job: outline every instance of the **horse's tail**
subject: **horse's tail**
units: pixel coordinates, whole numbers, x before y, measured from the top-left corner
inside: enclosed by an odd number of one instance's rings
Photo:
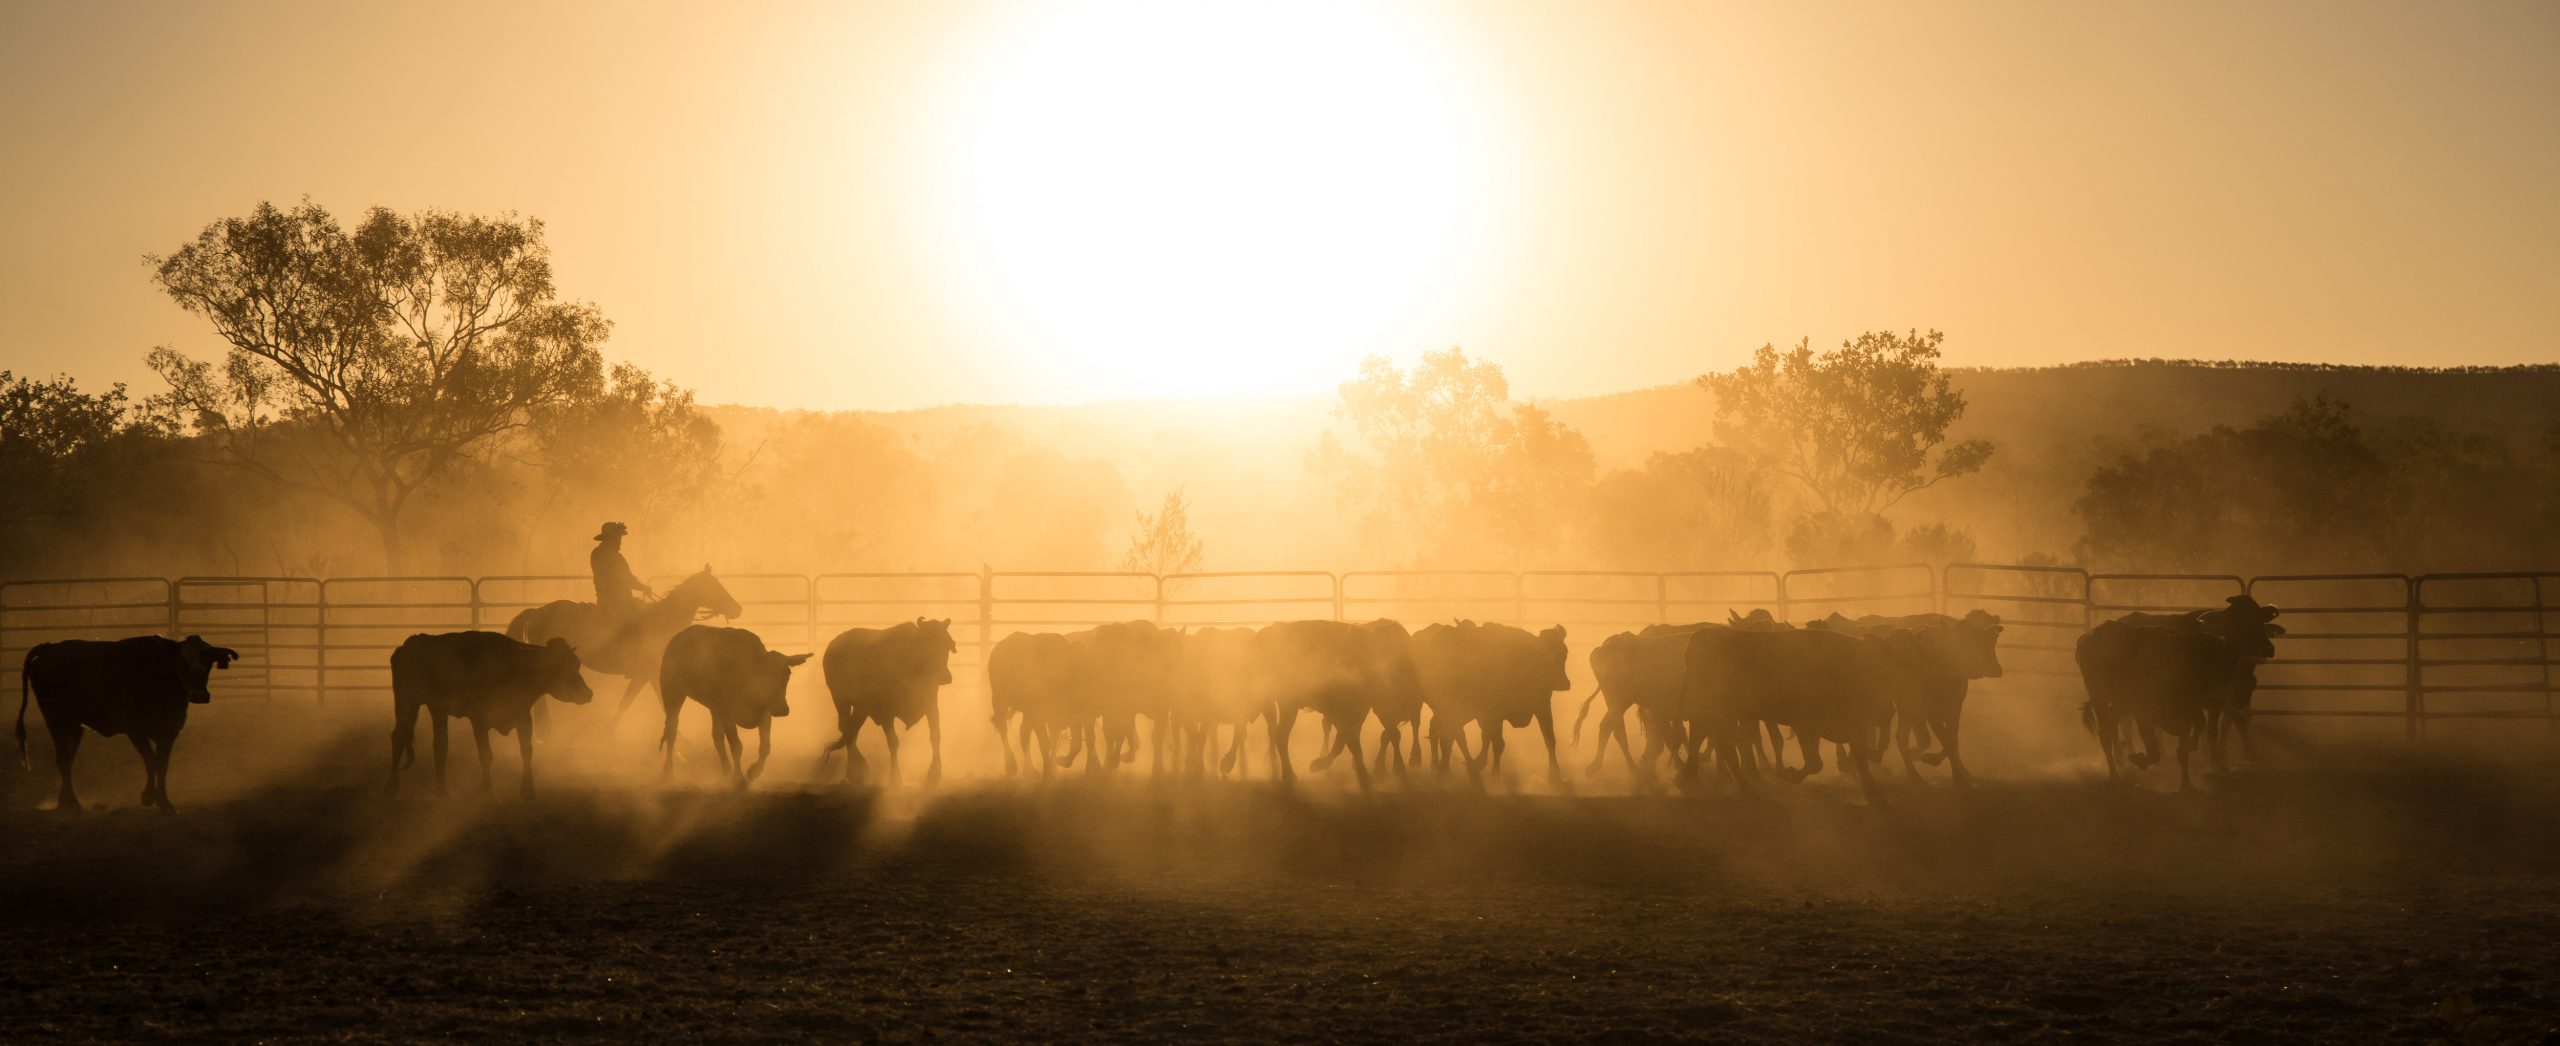
[[[1592,704],[1601,694],[1601,688],[1596,686],[1593,691],[1582,704],[1574,724],[1573,739],[1572,743],[1578,746],[1582,733],[1583,725]]]

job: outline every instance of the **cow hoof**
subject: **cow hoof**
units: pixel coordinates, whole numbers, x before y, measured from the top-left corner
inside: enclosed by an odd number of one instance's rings
[[[1788,767],[1775,770],[1775,776],[1782,781],[1790,785],[1799,784],[1814,771],[1804,768],[1798,768]]]
[[[941,781],[941,771],[937,767],[929,769],[924,779],[924,786],[928,788],[937,787]]]
[[[2158,758],[2145,754],[2135,754],[2128,757],[2128,763],[2138,769],[2146,769],[2156,764]]]
[[[1942,764],[1945,760],[1945,756],[1940,753],[1925,753],[1918,756],[1920,762],[1934,767]]]

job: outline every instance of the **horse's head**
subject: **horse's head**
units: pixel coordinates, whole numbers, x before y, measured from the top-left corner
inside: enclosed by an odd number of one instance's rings
[[[713,574],[710,566],[706,564],[702,570],[679,583],[668,595],[666,601],[685,607],[697,617],[716,616],[733,620],[743,616],[743,608]]]

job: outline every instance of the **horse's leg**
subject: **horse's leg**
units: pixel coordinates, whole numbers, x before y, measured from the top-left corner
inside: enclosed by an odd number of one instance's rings
[[[609,735],[617,726],[647,683],[645,676],[634,676],[628,678],[625,690],[618,703],[614,712],[607,725],[606,731]]]

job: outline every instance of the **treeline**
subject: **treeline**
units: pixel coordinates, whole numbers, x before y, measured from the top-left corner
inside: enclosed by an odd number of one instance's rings
[[[2000,370],[1943,369],[1937,331],[1868,332],[1829,348],[1763,346],[1748,365],[1666,389],[1549,403],[1515,397],[1498,365],[1449,348],[1404,367],[1373,358],[1320,406],[941,408],[892,415],[704,408],[684,388],[603,355],[612,327],[598,308],[560,294],[538,220],[374,209],[350,227],[309,202],[217,222],[154,264],[153,280],[220,339],[220,359],[154,350],[155,389],[83,388],[73,377],[0,373],[0,576],[577,572],[599,521],[626,521],[643,571],[978,570],[1409,568],[1703,570],[1977,560],[2079,563],[2094,569],[2301,572],[2550,568],[2560,565],[2560,367],[2499,370],[2135,363]]]

